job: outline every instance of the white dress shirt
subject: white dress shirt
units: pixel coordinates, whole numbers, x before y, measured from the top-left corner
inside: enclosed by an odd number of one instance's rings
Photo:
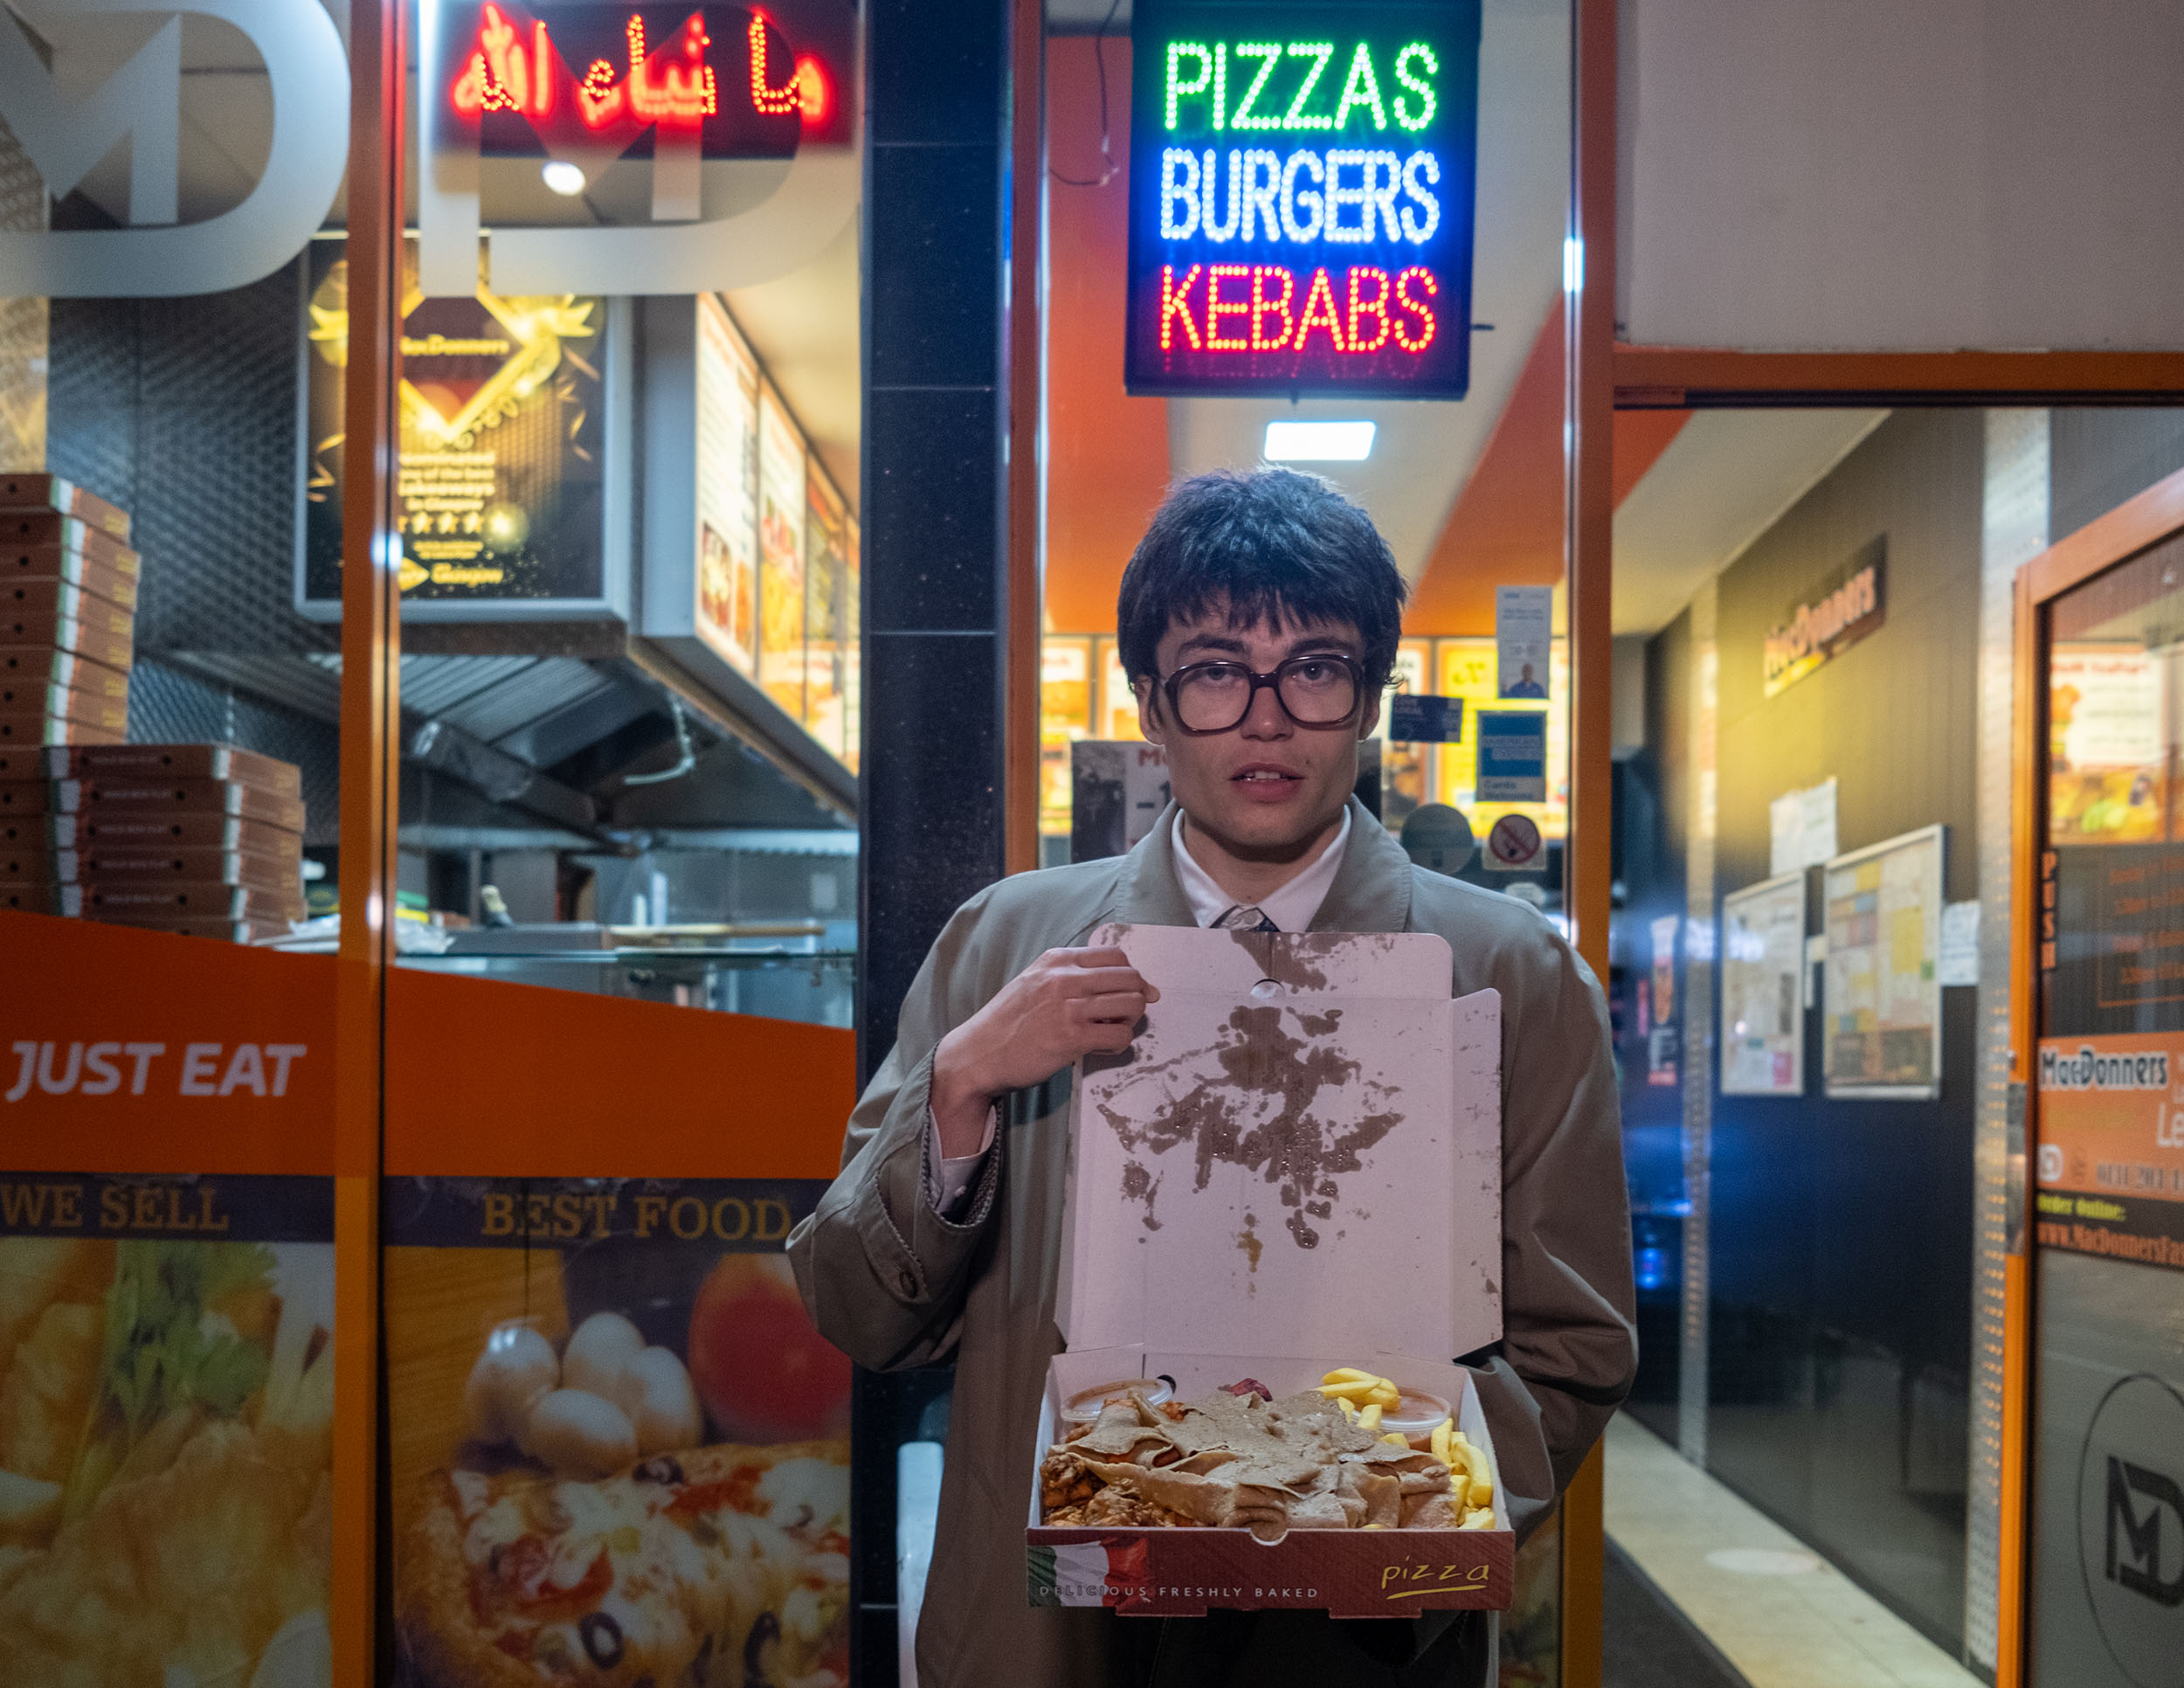
[[[1255,906],[1280,930],[1297,933],[1310,929],[1341,865],[1351,827],[1351,816],[1345,806],[1337,832],[1316,858],[1275,890],[1261,899]],[[1212,927],[1241,906],[1196,861],[1186,847],[1184,816],[1179,810],[1174,820],[1174,847],[1178,881],[1200,928]]]
[[[1252,905],[1280,930],[1294,932],[1307,930],[1319,910],[1341,865],[1353,821],[1346,806],[1337,832],[1319,854],[1285,883]],[[950,1159],[943,1155],[936,1119],[930,1111],[925,1151],[927,1199],[934,1212],[943,1218],[952,1217],[968,1190],[975,1183],[993,1139],[999,1119],[999,1105],[989,1111],[985,1134],[976,1152]],[[1186,846],[1184,816],[1179,809],[1173,823],[1174,854],[1179,883],[1199,928],[1210,928],[1243,909],[1196,861]]]

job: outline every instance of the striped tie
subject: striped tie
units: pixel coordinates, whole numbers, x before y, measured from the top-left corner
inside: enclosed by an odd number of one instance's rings
[[[1250,905],[1234,905],[1220,916],[1213,924],[1214,929],[1260,932],[1278,932],[1281,929],[1257,907]]]

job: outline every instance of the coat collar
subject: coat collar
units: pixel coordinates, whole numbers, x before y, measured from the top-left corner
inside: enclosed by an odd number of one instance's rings
[[[1410,860],[1383,825],[1354,797],[1351,799],[1351,829],[1344,856],[1311,928],[1316,931],[1399,932],[1409,930],[1412,881]],[[1176,806],[1171,802],[1160,814],[1145,837],[1123,858],[1113,889],[1099,918],[1130,924],[1191,926],[1197,923],[1177,875],[1173,841]]]

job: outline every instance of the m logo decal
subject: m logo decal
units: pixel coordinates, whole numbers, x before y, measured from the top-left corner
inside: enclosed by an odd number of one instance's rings
[[[2107,1458],[2106,1574],[2111,1581],[2164,1607],[2184,1603],[2184,1493],[2174,1480],[2111,1455]],[[2164,1536],[2175,1540],[2174,1575],[2163,1578]],[[2152,1509],[2142,1516],[2137,1510],[2134,1495],[2152,1502]]]
[[[2174,1473],[2177,1452],[2184,1447],[2184,1396],[2166,1379],[2143,1373],[2118,1377],[2102,1394],[2085,1423],[2078,1463],[2077,1538],[2085,1613],[2124,1680],[2139,1688],[2177,1688],[2177,1661],[2184,1658],[2184,1485]],[[2074,1625],[2057,1615],[2056,1634],[2072,1630]]]
[[[183,6],[146,4],[143,0],[63,0],[39,13],[57,63],[50,70],[25,25],[11,15],[0,20],[0,113],[54,199],[73,192],[124,138],[130,146],[125,228],[0,231],[0,294],[72,297],[173,297],[226,290],[257,281],[292,259],[321,223],[337,191],[346,161],[349,79],[345,52],[332,20],[317,0],[194,0]],[[245,36],[263,63],[272,106],[271,142],[265,170],[239,204],[197,223],[180,223],[183,17],[218,18]],[[104,37],[89,22],[131,17],[162,18],[147,39],[82,97],[72,97],[57,69],[78,38]]]

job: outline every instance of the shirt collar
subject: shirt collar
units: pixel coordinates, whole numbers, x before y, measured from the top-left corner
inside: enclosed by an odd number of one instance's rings
[[[1338,831],[1319,855],[1284,884],[1258,902],[1256,907],[1283,932],[1302,932],[1310,929],[1342,865],[1352,826],[1351,812],[1345,806]],[[1202,928],[1208,927],[1238,903],[1194,859],[1185,843],[1183,813],[1178,809],[1173,823],[1173,845],[1177,875],[1195,921]]]

